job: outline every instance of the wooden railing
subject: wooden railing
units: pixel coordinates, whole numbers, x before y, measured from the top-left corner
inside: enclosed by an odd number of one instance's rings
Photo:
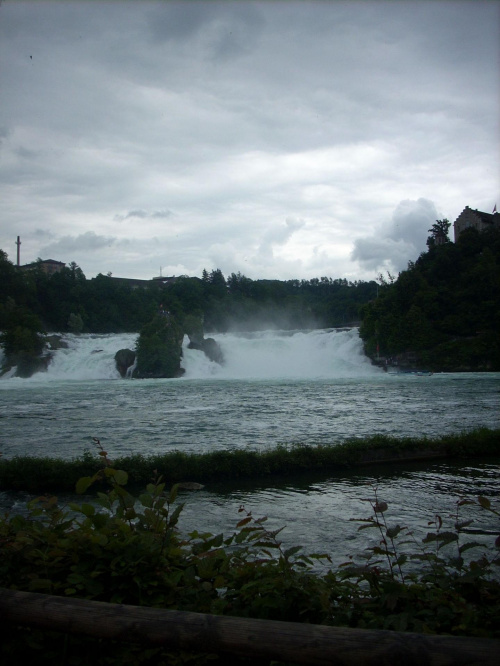
[[[496,666],[500,661],[500,640],[427,635],[379,630],[375,631],[222,616],[98,602],[4,589],[0,589],[0,620],[4,622],[73,634],[78,634],[127,642],[181,649],[197,652],[238,655],[258,659],[271,659],[315,666],[378,666],[385,665],[424,666],[463,666],[467,665]]]

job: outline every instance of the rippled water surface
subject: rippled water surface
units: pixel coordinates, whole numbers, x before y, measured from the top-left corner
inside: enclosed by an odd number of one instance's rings
[[[264,448],[291,442],[311,444],[336,443],[348,437],[375,434],[434,436],[485,426],[495,428],[500,426],[499,396],[500,379],[499,375],[441,375],[425,376],[381,374],[357,379],[237,380],[215,379],[62,381],[45,384],[15,380],[0,383],[0,449],[4,456],[23,455],[47,455],[68,458],[81,454],[90,444],[90,437],[99,437],[112,454],[161,453],[177,448],[190,453],[218,449]]]
[[[91,437],[99,437],[111,457],[133,453],[154,454],[178,449],[187,452],[244,449],[267,449],[282,443],[338,443],[347,438],[376,434],[434,436],[482,427],[500,428],[500,373],[477,374],[391,375],[373,367],[363,354],[356,331],[319,331],[281,334],[273,332],[243,336],[217,336],[226,359],[224,368],[210,362],[200,352],[184,349],[185,377],[177,380],[121,380],[112,361],[117,349],[134,346],[136,336],[87,336],[68,338],[69,349],[57,351],[48,373],[26,380],[0,379],[0,451],[6,458],[22,455],[74,458],[91,447]],[[347,544],[360,538],[352,518],[367,516],[370,507],[361,498],[373,496],[373,485],[394,510],[397,519],[422,529],[435,511],[452,513],[457,496],[499,495],[500,485],[497,465],[491,462],[480,465],[435,464],[401,469],[377,467],[340,478],[310,480],[294,479],[264,487],[233,485],[212,487],[188,496],[183,518],[186,528],[200,526],[213,531],[230,529],[239,519],[238,508],[242,503],[257,516],[267,514],[273,526],[287,525],[282,537],[304,544],[308,550],[329,550],[341,557],[348,554]],[[4,494],[2,503],[21,501]]]
[[[434,527],[430,524],[439,514],[443,521],[443,529],[453,529],[458,515],[460,519],[470,518],[474,520],[470,528],[478,532],[473,535],[463,534],[463,540],[474,540],[492,547],[495,539],[491,532],[500,533],[499,518],[479,508],[477,504],[461,507],[457,515],[457,503],[462,497],[474,500],[482,494],[497,502],[500,497],[499,465],[490,463],[477,464],[441,463],[417,463],[398,467],[386,466],[360,470],[339,477],[308,479],[296,478],[260,488],[249,484],[239,484],[236,488],[222,485],[195,493],[184,493],[182,498],[186,503],[180,524],[187,532],[191,529],[200,529],[200,517],[207,528],[214,532],[231,533],[241,516],[237,511],[241,505],[255,517],[268,516],[267,526],[271,529],[284,528],[279,537],[287,545],[301,545],[306,553],[328,553],[336,565],[346,560],[349,555],[362,552],[367,546],[379,543],[381,536],[375,529],[358,531],[360,523],[355,520],[373,515],[370,503],[376,496],[390,505],[386,515],[388,525],[408,526],[418,543]],[[412,544],[409,549],[414,553],[418,548]]]

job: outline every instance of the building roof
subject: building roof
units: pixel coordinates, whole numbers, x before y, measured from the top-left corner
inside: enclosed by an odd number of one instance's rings
[[[500,218],[500,214],[498,212],[494,213],[486,213],[476,209],[472,211],[485,223],[490,224],[495,224],[496,221]]]
[[[48,264],[54,266],[63,266],[67,265],[63,262],[51,259],[47,259],[45,260],[37,260],[37,261],[26,264],[20,266],[21,269],[35,268],[40,265],[46,265]]]

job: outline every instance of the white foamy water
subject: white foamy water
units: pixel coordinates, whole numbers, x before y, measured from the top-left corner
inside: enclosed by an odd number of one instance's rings
[[[116,368],[114,357],[118,350],[124,348],[134,349],[138,334],[88,335],[78,335],[64,334],[63,341],[69,346],[52,352],[52,359],[48,367],[47,372],[37,373],[27,380],[38,383],[66,380],[78,381],[93,380],[120,379],[120,375]]]
[[[99,437],[113,455],[162,453],[177,449],[188,452],[268,448],[282,443],[333,444],[349,438],[378,434],[401,436],[435,436],[481,427],[500,428],[500,374],[491,373],[436,374],[432,376],[390,375],[372,366],[365,356],[356,330],[342,331],[327,330],[306,332],[266,332],[250,335],[215,335],[225,357],[224,366],[210,362],[202,352],[184,349],[185,376],[180,379],[131,380],[119,378],[113,355],[121,348],[134,348],[137,335],[66,336],[69,348],[56,351],[48,371],[27,379],[0,379],[0,451],[4,456],[27,455],[73,458],[91,446],[91,437]]]
[[[316,379],[357,377],[377,374],[381,371],[373,366],[363,352],[362,344],[356,329],[342,330],[325,329],[312,331],[267,331],[248,334],[219,334],[213,336],[221,348],[225,360],[222,366],[209,360],[202,352],[188,349],[186,339],[183,351],[184,356],[182,364],[186,371],[185,378],[264,379]]]

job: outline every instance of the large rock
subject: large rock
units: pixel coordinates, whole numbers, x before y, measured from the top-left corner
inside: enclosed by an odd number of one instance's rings
[[[4,361],[0,372],[0,376],[12,372],[15,367],[15,370],[11,376],[22,378],[28,378],[37,373],[42,372],[46,372],[53,357],[53,351],[59,349],[68,348],[68,344],[64,341],[60,335],[53,334],[40,337],[42,349],[40,353],[36,353],[28,351],[19,351],[8,356]]]
[[[55,350],[68,348],[68,343],[60,335],[54,334],[46,335],[44,342],[48,349],[53,351]]]
[[[219,345],[213,338],[205,338],[204,334],[202,317],[191,315],[184,317],[183,324],[184,332],[188,335],[189,339],[188,348],[203,351],[210,360],[222,364],[223,362],[223,355]]]
[[[223,356],[222,351],[218,343],[212,338],[205,338],[202,344],[202,348],[205,354],[210,360],[218,363],[222,365],[224,360]]]
[[[134,365],[136,357],[136,353],[128,348],[124,348],[119,350],[114,357],[117,369],[120,374],[122,378],[127,376],[127,370]]]
[[[222,351],[218,343],[212,338],[204,338],[200,340],[196,338],[194,341],[190,336],[190,341],[187,348],[203,351],[208,358],[212,361],[216,362],[222,365],[224,360],[223,356]]]

